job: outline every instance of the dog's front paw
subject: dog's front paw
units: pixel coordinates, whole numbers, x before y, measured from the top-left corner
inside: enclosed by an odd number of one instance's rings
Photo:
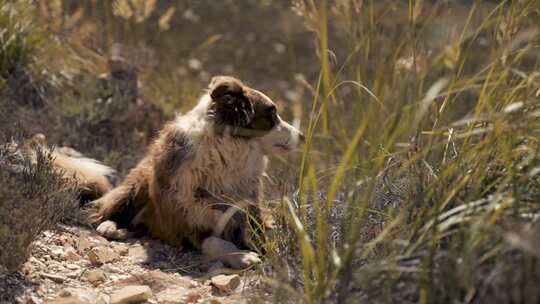
[[[221,261],[229,267],[237,269],[244,269],[261,262],[261,260],[256,252],[240,250],[232,243],[217,237],[213,236],[204,240],[202,244],[202,248],[203,253],[208,259]]]
[[[118,229],[117,224],[116,222],[108,220],[109,221],[105,221],[99,225],[96,229],[97,232],[102,236],[108,239],[117,240],[124,240],[128,238],[129,234],[127,230],[128,229]]]
[[[261,259],[257,253],[250,251],[242,251],[240,252],[232,253],[224,259],[225,264],[226,264],[232,268],[237,269],[244,269],[249,267],[253,265],[261,263]]]

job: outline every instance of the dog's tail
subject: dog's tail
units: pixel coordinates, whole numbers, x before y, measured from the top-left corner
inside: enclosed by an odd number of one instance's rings
[[[23,142],[24,143],[16,148],[24,155],[29,158],[31,162],[36,163],[39,150],[44,152],[51,157],[54,170],[65,178],[69,186],[77,188],[80,194],[81,202],[82,203],[99,198],[112,189],[117,179],[117,172],[112,168],[96,160],[86,157],[76,150],[69,147],[62,147],[50,148],[47,144],[47,140],[44,134],[38,133]]]
[[[96,199],[113,189],[117,179],[117,172],[112,168],[96,160],[81,156],[69,155],[60,151],[53,151],[53,162],[54,166],[65,178],[74,182],[80,189],[81,198],[82,202]]]

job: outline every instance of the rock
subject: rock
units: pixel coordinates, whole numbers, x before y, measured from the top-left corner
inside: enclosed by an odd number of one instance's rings
[[[123,244],[117,244],[113,245],[113,250],[118,253],[118,254],[122,256],[126,256],[127,255],[129,251],[129,247],[127,245]]]
[[[109,240],[106,238],[102,236],[98,235],[92,235],[91,240],[92,243],[98,245],[105,245],[109,244]]]
[[[130,247],[129,250],[128,254],[131,260],[135,263],[143,263],[148,261],[148,255],[147,251],[144,247],[140,246],[133,246],[135,247]]]
[[[80,299],[76,296],[71,296],[67,297],[63,297],[50,301],[44,303],[46,304],[90,304],[90,302],[87,302]]]
[[[68,278],[73,279],[77,279],[79,278],[81,273],[80,269],[78,270],[76,270],[71,272],[66,275]]]
[[[117,291],[111,295],[110,304],[123,304],[140,303],[147,300],[152,297],[153,293],[149,286],[142,285],[137,286],[127,286]]]
[[[186,288],[189,288],[190,279],[171,273],[166,273],[159,270],[154,270],[142,273],[136,275],[132,275],[124,279],[115,282],[115,286],[119,286],[142,285],[149,286],[153,291],[157,293],[161,291],[166,289],[171,286]]]
[[[51,245],[49,249],[50,249],[50,254],[51,252],[52,256],[61,260],[63,260],[66,256],[66,250],[64,247],[60,246],[53,246]]]
[[[38,267],[45,268],[47,267],[44,263],[35,258],[36,257],[31,256],[28,260],[28,262],[36,264]]]
[[[88,240],[88,238],[81,236],[79,238],[76,243],[76,247],[79,253],[84,253],[84,252],[92,247],[92,243]]]
[[[75,264],[66,264],[65,267],[66,269],[73,270],[79,270],[81,267]]]
[[[62,282],[66,281],[66,277],[58,275],[51,274],[45,273],[41,273],[41,276],[44,278],[52,280],[53,282],[60,283],[64,283]]]
[[[106,296],[97,292],[90,290],[75,289],[71,290],[66,290],[62,291],[60,297],[54,300],[46,302],[46,304],[104,304],[108,303]],[[66,294],[68,296],[62,296]]]
[[[68,260],[73,261],[77,261],[81,259],[81,257],[76,251],[73,247],[69,246],[65,251],[65,256]]]
[[[102,246],[98,246],[100,247],[95,247],[91,249],[88,253],[88,257],[92,265],[97,266],[99,266],[103,264],[112,262],[117,260],[120,259],[120,256],[110,248]]]
[[[240,284],[241,283],[240,278],[238,275],[234,274],[235,275],[219,275],[212,277],[211,281],[212,285],[216,287],[219,290],[226,293],[231,292],[237,288]]]
[[[188,289],[180,287],[170,287],[158,293],[156,297],[158,303],[169,304],[192,303],[194,303],[201,298],[201,295]]]
[[[84,276],[88,282],[89,282],[95,286],[96,286],[105,281],[106,279],[106,277],[104,271],[100,269],[91,269],[93,270],[86,271],[84,274]]]
[[[104,271],[108,273],[115,273],[120,274],[125,272],[126,271],[122,269],[113,265],[109,264],[106,264],[101,267],[101,269]]]
[[[184,302],[182,303],[189,304],[198,303],[202,296],[200,293],[196,292],[192,292],[188,294],[184,297]]]

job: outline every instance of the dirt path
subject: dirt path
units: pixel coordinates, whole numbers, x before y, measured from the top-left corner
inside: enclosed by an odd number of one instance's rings
[[[258,280],[255,270],[249,270],[242,273],[233,273],[229,270],[223,269],[221,264],[205,261],[199,254],[168,246],[156,240],[144,239],[131,239],[125,242],[108,241],[91,230],[77,226],[60,225],[58,231],[45,231],[34,244],[31,256],[20,272],[0,279],[0,303],[58,303],[109,303],[113,304],[126,303],[249,303]]]

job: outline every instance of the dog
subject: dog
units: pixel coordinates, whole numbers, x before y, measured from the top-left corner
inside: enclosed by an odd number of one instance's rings
[[[248,86],[238,79],[227,76],[217,76],[212,79],[207,90],[192,110],[165,124],[143,158],[118,186],[90,204],[90,222],[96,224],[98,233],[109,239],[124,239],[130,231],[147,233],[172,245],[180,245],[187,241],[209,258],[221,261],[230,267],[240,269],[259,262],[259,257],[255,250],[262,231],[273,229],[273,221],[262,197],[263,178],[268,162],[267,155],[289,152],[297,148],[303,137],[300,131],[286,122],[278,115],[275,103],[263,93]]]

